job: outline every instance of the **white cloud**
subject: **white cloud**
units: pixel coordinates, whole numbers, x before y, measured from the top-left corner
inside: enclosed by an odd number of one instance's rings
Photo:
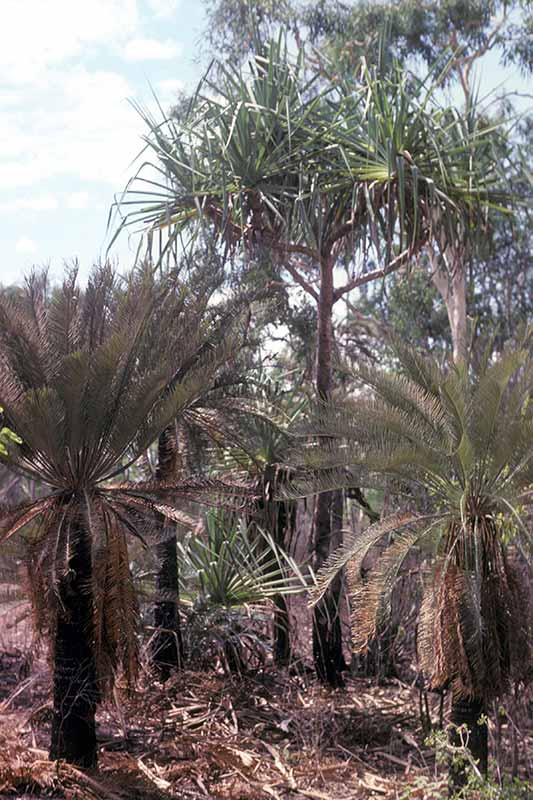
[[[51,256],[69,240],[69,232],[62,228],[58,215],[69,208],[71,216],[84,210],[84,223],[100,233],[115,192],[120,192],[137,167],[131,164],[143,147],[144,123],[127,100],[148,91],[148,80],[139,78],[138,62],[152,61],[150,71],[155,74],[156,91],[164,106],[170,105],[183,84],[178,80],[157,81],[163,75],[166,61],[182,54],[182,46],[160,21],[173,18],[181,0],[46,0],[0,0],[1,17],[0,36],[0,210],[12,226],[12,247],[24,261],[46,245]],[[51,227],[62,234],[47,246]],[[34,239],[24,233],[31,229]],[[86,247],[99,247],[99,241]],[[78,247],[76,242],[64,246]]]
[[[16,197],[7,202],[0,203],[0,211],[2,214],[11,213],[17,213],[21,211],[52,211],[57,209],[58,205],[57,197],[53,194],[49,192],[35,195]]]
[[[139,23],[137,0],[92,0],[88,2],[65,0],[49,0],[45,3],[34,0],[2,0],[2,24],[0,30],[0,75],[16,84],[39,83],[43,76],[43,70],[78,55],[83,48],[101,43],[112,43],[124,41],[134,32]]]
[[[132,88],[124,77],[117,72],[89,71],[81,66],[66,72],[60,69],[48,70],[46,91],[29,89],[25,92],[27,110],[23,113],[8,109],[2,115],[0,123],[0,184],[5,188],[31,186],[51,178],[64,175],[89,181],[121,186],[130,163],[140,148],[141,120],[125,99],[133,95]]]
[[[74,192],[69,194],[66,199],[66,204],[67,208],[75,210],[79,210],[86,209],[88,205],[89,198],[89,194],[83,190],[78,192]]]
[[[127,42],[122,52],[124,59],[128,61],[167,60],[177,57],[181,53],[182,49],[181,45],[177,42],[170,40],[163,41],[150,38],[134,38]]]
[[[131,173],[131,163],[142,148],[143,122],[126,100],[136,93],[126,76],[112,67],[95,69],[91,63],[105,63],[101,57],[141,60],[173,58],[181,52],[181,44],[171,40],[161,40],[143,32],[149,29],[146,18],[169,15],[177,10],[177,0],[105,0],[48,0],[47,4],[32,0],[1,0],[2,22],[0,33],[0,184],[4,193],[0,205],[6,200],[5,193],[25,189],[24,196],[9,203],[21,210],[52,211],[53,199],[34,199],[38,192],[48,190],[47,181],[63,176],[75,182],[97,182],[120,192]],[[182,82],[169,80],[162,88],[162,103],[171,104]],[[87,201],[80,196],[68,202],[77,208]],[[71,191],[86,190],[74,183]]]
[[[18,214],[22,211],[40,212],[55,211],[61,207],[74,210],[87,209],[90,197],[87,191],[76,191],[76,192],[63,193],[55,194],[50,192],[33,195],[14,197],[12,200],[0,203],[0,213],[4,214],[14,213]]]
[[[33,240],[28,237],[24,236],[18,239],[15,245],[16,251],[23,254],[34,254],[37,250],[37,246]]]
[[[148,6],[151,12],[155,14],[157,17],[164,18],[169,18],[173,16],[178,8],[181,4],[181,0],[148,0]]]

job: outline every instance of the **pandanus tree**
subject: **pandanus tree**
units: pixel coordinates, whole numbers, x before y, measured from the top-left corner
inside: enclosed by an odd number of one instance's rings
[[[38,499],[15,508],[3,508],[0,521],[0,542],[26,528],[34,556],[31,565],[32,600],[38,625],[51,637],[53,662],[53,717],[50,756],[87,767],[97,763],[95,716],[98,701],[118,672],[133,680],[137,664],[137,624],[136,601],[129,568],[127,535],[157,546],[157,534],[149,541],[155,518],[182,520],[179,502],[209,491],[223,491],[223,485],[203,478],[132,483],[123,480],[126,471],[171,422],[194,402],[233,346],[230,338],[221,347],[205,352],[181,381],[175,378],[190,355],[190,343],[196,343],[197,315],[171,276],[156,282],[150,269],[139,269],[122,281],[109,267],[95,269],[84,291],[79,288],[75,273],[68,274],[62,286],[52,290],[44,277],[33,277],[14,299],[0,298],[0,396],[6,422],[22,440],[0,455],[5,466],[38,482],[44,488]]]
[[[259,49],[247,72],[220,64],[215,85],[205,79],[193,97],[186,115],[159,120],[142,111],[148,129],[146,143],[154,158],[146,175],[146,159],[116,206],[122,217],[118,230],[134,224],[149,232],[168,230],[168,249],[179,236],[210,233],[216,237],[221,251],[269,258],[283,280],[304,290],[317,306],[315,385],[318,396],[326,400],[333,388],[334,305],[359,287],[409,265],[439,230],[439,240],[453,239],[482,224],[484,204],[488,202],[494,174],[485,162],[483,174],[477,171],[474,146],[483,140],[459,142],[449,135],[453,109],[439,107],[434,96],[440,80],[434,75],[423,82],[393,66],[371,71],[363,61],[353,80],[318,84],[318,75],[308,79],[303,49],[293,64],[283,37]],[[337,598],[330,592],[315,608],[313,629],[315,662],[319,677],[333,685],[341,683],[342,647]],[[334,495],[327,491],[316,498],[314,525],[315,566],[319,568],[330,554]],[[342,272],[343,266],[348,274],[343,283],[336,285]],[[470,153],[465,173],[463,152]]]
[[[327,446],[303,448],[302,462],[313,476],[308,485],[304,479],[299,489],[310,491],[354,484],[367,487],[393,481],[404,508],[345,540],[319,573],[319,597],[340,569],[347,567],[353,604],[353,649],[363,652],[376,631],[388,618],[395,583],[411,550],[418,550],[426,560],[418,639],[419,656],[431,688],[450,690],[454,744],[464,739],[482,774],[487,772],[488,742],[487,718],[491,702],[531,675],[533,648],[531,608],[528,587],[533,543],[527,515],[533,499],[533,361],[530,335],[496,361],[486,354],[477,367],[463,362],[446,368],[397,343],[395,353],[401,372],[362,367],[354,377],[360,390],[358,396],[319,407],[309,429],[327,442]],[[392,537],[392,541],[364,581],[361,570],[366,555],[377,544]],[[467,780],[464,768],[452,767],[452,786],[459,789]]]

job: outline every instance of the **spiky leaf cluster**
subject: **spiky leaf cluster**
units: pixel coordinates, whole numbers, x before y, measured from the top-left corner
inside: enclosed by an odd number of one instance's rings
[[[455,693],[487,698],[502,694],[513,681],[531,676],[532,622],[525,576],[531,568],[532,539],[527,514],[533,495],[533,362],[529,332],[497,361],[487,352],[477,367],[463,362],[445,369],[398,342],[395,346],[400,372],[363,368],[355,375],[359,388],[353,398],[320,406],[307,432],[317,436],[297,455],[304,475],[296,491],[301,494],[352,485],[369,486],[392,480],[402,493],[405,509],[370,526],[362,534],[348,538],[321,571],[319,597],[324,593],[338,571],[346,565],[353,596],[355,649],[362,650],[389,613],[393,586],[411,549],[418,548],[434,566],[424,577],[424,600],[420,622],[419,654],[434,687],[451,686]],[[376,544],[387,539],[391,543],[366,581],[360,572],[365,557]]]
[[[132,483],[124,480],[124,473],[169,424],[195,406],[204,393],[211,389],[218,371],[234,353],[239,344],[238,314],[231,325],[223,324],[206,307],[202,298],[193,298],[176,273],[156,281],[152,269],[142,267],[123,279],[107,266],[94,269],[85,290],[80,289],[75,271],[68,273],[61,287],[50,287],[46,275],[33,275],[22,290],[11,297],[0,295],[0,400],[7,423],[21,438],[0,456],[7,468],[37,481],[43,488],[38,499],[14,508],[3,508],[0,518],[0,542],[26,528],[32,542],[31,587],[38,626],[45,632],[53,628],[61,582],[66,580],[71,549],[81,526],[88,535],[92,562],[95,644],[102,680],[107,682],[120,667],[131,677],[136,667],[136,603],[131,581],[126,536],[132,535],[149,544],[157,515],[183,522],[180,503],[230,491],[233,496],[238,487],[199,475],[191,479]]]
[[[283,549],[279,547],[268,532],[255,528],[251,531],[243,521],[223,510],[215,509],[208,512],[205,537],[190,537],[187,542],[178,544],[182,558],[182,567],[185,573],[199,589],[200,603],[229,607],[257,603],[279,594],[290,594],[305,591],[311,584],[311,579]],[[191,581],[186,579],[186,587]]]
[[[200,234],[208,227],[229,248],[265,248],[283,260],[287,250],[318,259],[345,245],[350,255],[358,241],[378,247],[384,236],[389,261],[394,246],[416,250],[431,237],[432,229],[438,224],[440,238],[464,238],[482,226],[486,209],[501,197],[494,189],[498,181],[496,159],[487,158],[492,130],[470,132],[454,109],[439,106],[435,95],[446,69],[433,70],[424,82],[405,75],[397,64],[385,75],[361,63],[356,80],[333,81],[318,89],[318,74],[308,78],[304,50],[293,63],[283,36],[258,50],[248,72],[222,63],[215,86],[208,77],[199,85],[185,115],[160,119],[139,108],[147,127],[146,143],[158,178],[146,177],[146,160],[115,206],[122,220],[117,230],[136,224],[146,231],[168,230],[169,245],[186,231]]]

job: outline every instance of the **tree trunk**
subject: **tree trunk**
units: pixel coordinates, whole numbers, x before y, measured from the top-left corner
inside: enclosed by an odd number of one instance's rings
[[[156,578],[156,600],[154,608],[154,620],[155,632],[152,642],[152,662],[161,680],[166,681],[170,676],[171,672],[182,667],[184,654],[178,606],[179,600],[179,585],[176,526],[161,516],[157,519],[158,528],[157,533],[159,540],[156,546],[156,551],[158,562],[158,570]],[[158,444],[158,463],[156,479],[163,483],[174,478],[177,468],[177,437],[174,423],[161,434]]]
[[[260,484],[261,495],[256,504],[251,520],[269,532],[275,543],[280,549],[284,550],[286,546],[287,534],[293,523],[295,504],[289,501],[282,501],[276,500],[277,489],[287,474],[276,464],[267,464],[263,473]],[[288,604],[285,596],[277,593],[273,598],[273,627],[272,631],[273,651],[273,662],[279,666],[284,666],[289,663],[291,654]]]
[[[447,248],[444,253],[445,270],[439,263],[436,254],[431,256],[433,272],[432,279],[446,306],[452,338],[453,354],[455,363],[466,360],[468,352],[467,292],[466,281],[466,266],[461,252]]]
[[[343,682],[341,673],[345,666],[342,651],[342,640],[338,585],[334,584],[319,603],[315,605],[313,621],[313,653],[316,672],[320,680],[332,686],[342,686]],[[320,290],[318,306],[318,327],[316,369],[316,388],[319,399],[325,400],[329,398],[332,386],[332,362],[333,340],[332,318],[333,306],[333,270],[334,264],[332,259],[323,259],[320,266]],[[314,537],[315,571],[322,567],[331,552],[332,524],[332,508],[334,492],[322,492],[316,497],[314,520]]]
[[[92,582],[92,559],[90,535],[85,525],[81,500],[69,523],[69,557],[67,569],[59,584],[59,598],[54,647],[53,712],[50,759],[55,760],[61,759],[81,767],[88,768],[96,766],[97,758],[95,715],[98,696],[96,680]]]
[[[273,602],[274,608],[273,631],[273,661],[278,666],[285,666],[289,663],[291,654],[290,637],[290,623],[287,599],[284,595],[274,595]],[[283,502],[276,502],[275,521],[273,535],[275,543],[281,548],[285,549],[287,537],[286,532],[290,525],[290,519],[293,512],[292,504]]]
[[[480,718],[486,715],[484,702],[476,698],[454,697],[452,703],[450,721],[454,727],[451,732],[450,741],[455,746],[459,746],[464,742],[476,763],[481,775],[486,776],[488,767],[488,727],[486,722],[479,723]],[[452,762],[450,766],[450,796],[454,796],[466,785],[468,778],[468,766],[464,763],[456,764]],[[465,729],[463,733],[456,731],[459,726],[464,726]]]

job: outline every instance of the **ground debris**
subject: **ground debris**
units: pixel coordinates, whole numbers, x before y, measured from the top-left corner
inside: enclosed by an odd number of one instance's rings
[[[170,798],[224,800],[362,800],[405,797],[405,786],[423,776],[434,776],[435,766],[431,752],[425,745],[418,713],[417,691],[397,682],[377,687],[367,679],[349,679],[345,690],[327,690],[309,678],[270,668],[252,676],[231,679],[215,672],[184,671],[161,685],[146,671],[134,692],[119,688],[99,712],[99,772],[84,772],[65,764],[52,763],[46,759],[50,681],[43,663],[30,686],[14,695],[2,718],[0,733],[0,796],[73,800],[162,800]],[[412,795],[423,800],[432,796],[423,792]]]

